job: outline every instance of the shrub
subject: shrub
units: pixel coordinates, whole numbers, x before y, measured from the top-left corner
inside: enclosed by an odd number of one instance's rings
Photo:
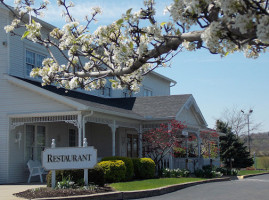
[[[104,186],[105,180],[104,176],[104,172],[103,168],[98,165],[97,165],[93,168],[88,170],[88,179],[89,183],[91,182],[95,184],[95,185]]]
[[[196,177],[208,178],[212,178],[221,177],[223,174],[220,172],[215,170],[217,169],[215,167],[210,165],[205,165],[207,166],[203,166],[202,169],[195,170],[194,174],[195,174]]]
[[[231,170],[226,168],[220,167],[219,167],[215,169],[217,170],[215,171],[222,173],[224,175],[228,175],[237,176],[239,172],[237,169],[231,169]]]
[[[135,178],[142,179],[146,179],[153,178],[155,175],[155,165],[154,161],[150,158],[134,158],[132,159],[134,167]]]
[[[64,178],[62,181],[58,182],[57,181],[57,186],[56,187],[60,189],[63,189],[74,188],[74,186],[75,186],[73,181],[68,180]]]
[[[140,158],[132,158],[133,165],[134,169],[134,178],[137,178],[138,180],[139,176],[139,168]]]
[[[131,180],[132,180],[132,179],[134,175],[134,168],[133,164],[132,159],[127,157],[114,156],[112,157],[105,157],[101,160],[103,161],[116,160],[122,160],[124,162],[126,169],[125,179],[126,181]]]
[[[190,173],[190,171],[185,169],[174,169],[164,168],[162,172],[162,177],[169,177],[167,178],[172,177],[188,177]]]
[[[189,177],[190,173],[190,171],[186,169],[182,169],[180,173],[180,176],[183,177]]]
[[[61,182],[63,182],[62,184],[66,184],[64,182],[66,182],[65,180],[73,181],[76,185],[80,185],[80,186],[84,185],[84,170],[57,170],[56,173],[56,183]],[[98,166],[96,166],[93,168],[88,170],[88,182],[91,182],[97,185],[103,186],[104,184],[104,173],[103,169]],[[51,187],[51,170],[47,175],[46,179],[47,181],[47,186],[50,187]]]
[[[125,180],[126,168],[124,162],[121,160],[114,160],[110,161],[102,161],[97,164],[104,169],[104,174],[105,182],[118,182],[123,181]]]

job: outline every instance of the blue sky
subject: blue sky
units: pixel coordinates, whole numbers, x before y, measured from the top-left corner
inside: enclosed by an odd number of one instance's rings
[[[172,60],[171,67],[157,69],[158,72],[175,80],[179,83],[170,89],[172,94],[193,94],[209,126],[213,129],[216,119],[221,118],[222,114],[226,108],[230,108],[237,107],[247,111],[250,107],[254,110],[252,116],[253,122],[262,123],[259,131],[269,131],[269,59],[268,52],[262,55],[257,59],[246,59],[242,53],[233,54],[223,58],[218,55],[213,55],[204,50],[193,52],[184,52],[180,53]],[[94,31],[96,27],[110,23],[118,19],[127,9],[131,8],[135,11],[139,10],[143,4],[143,0],[83,0],[73,0],[76,5],[73,12],[75,17],[82,19],[88,13],[90,13],[90,7],[99,6],[103,9],[103,14],[98,17],[99,22],[93,25],[92,30]],[[62,26],[64,21],[59,15],[62,13],[54,3],[50,7],[44,20],[56,26]],[[165,5],[169,5],[170,1],[157,1],[157,15],[160,21],[167,20],[167,16],[163,16],[163,9]],[[6,3],[12,5],[13,0],[7,0]]]

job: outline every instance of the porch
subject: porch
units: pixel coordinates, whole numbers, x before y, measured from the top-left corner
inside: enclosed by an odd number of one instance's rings
[[[10,169],[9,178],[9,182],[25,182],[29,174],[26,164],[30,159],[35,160],[41,160],[41,152],[46,148],[50,148],[52,139],[55,139],[56,143],[56,147],[69,147],[82,146],[82,138],[87,138],[89,146],[93,146],[97,149],[98,155],[98,160],[108,156],[120,156],[137,157],[142,155],[142,147],[140,141],[140,124],[134,120],[122,119],[118,117],[105,115],[105,117],[100,113],[86,112],[88,113],[74,112],[43,113],[10,115],[9,118],[10,123],[9,140],[9,163]]]
[[[10,125],[9,154],[9,182],[26,182],[29,172],[26,165],[28,160],[41,160],[41,152],[46,148],[51,146],[51,140],[55,139],[57,147],[69,147],[82,146],[82,138],[87,138],[89,146],[94,146],[98,153],[98,162],[104,157],[111,156],[143,157],[142,138],[142,133],[150,129],[158,127],[162,121],[150,121],[142,124],[141,121],[95,112],[85,112],[75,111],[73,112],[39,113],[25,114],[15,114],[9,116]],[[205,165],[212,164],[219,166],[219,152],[212,152],[212,145],[209,138],[200,136],[202,135],[200,127],[189,126],[182,132],[181,139],[181,145],[177,148],[182,148],[186,151],[181,154],[176,154],[175,149],[163,159],[162,167],[168,167],[173,169],[178,168],[184,168],[193,171]],[[217,137],[214,149],[219,146]]]

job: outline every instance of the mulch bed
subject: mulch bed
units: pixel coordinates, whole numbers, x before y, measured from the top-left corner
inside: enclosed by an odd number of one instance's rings
[[[48,187],[44,187],[33,189],[31,189],[21,192],[13,194],[18,197],[29,199],[41,198],[50,197],[63,197],[68,196],[87,195],[99,193],[109,192],[113,192],[114,190],[110,187],[105,187],[107,186],[103,187],[99,187],[88,189],[81,188],[75,189],[53,189]]]

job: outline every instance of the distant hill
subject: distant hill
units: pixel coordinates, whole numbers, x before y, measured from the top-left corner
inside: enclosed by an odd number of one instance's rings
[[[269,132],[264,132],[266,133],[259,133],[251,134],[250,137],[251,154],[253,154],[253,152],[255,152],[257,156],[269,156]],[[247,144],[247,135],[243,135],[239,137],[245,142],[246,146]]]

